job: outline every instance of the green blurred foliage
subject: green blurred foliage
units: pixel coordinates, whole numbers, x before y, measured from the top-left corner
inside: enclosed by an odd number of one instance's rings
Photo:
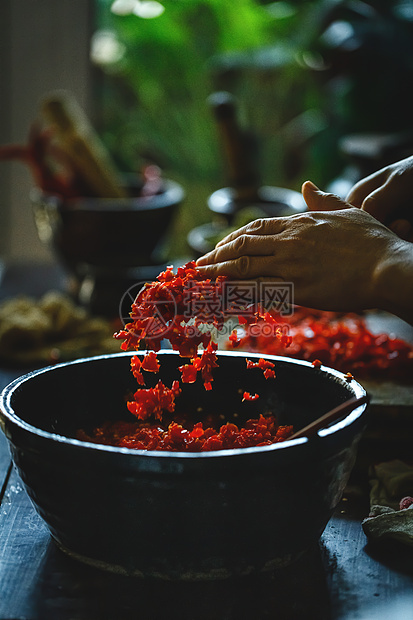
[[[101,85],[103,104],[100,126],[107,144],[119,162],[129,167],[144,159],[152,159],[168,172],[190,180],[211,183],[211,189],[223,180],[222,163],[215,126],[207,101],[208,96],[216,89],[231,90],[239,99],[241,120],[258,134],[265,150],[272,152],[272,157],[262,157],[267,182],[282,181],[282,149],[277,145],[285,139],[278,134],[282,126],[313,104],[317,97],[306,67],[297,62],[297,52],[303,45],[303,29],[297,28],[304,19],[306,38],[316,28],[313,3],[307,3],[300,11],[284,1],[266,4],[251,0],[224,2],[220,0],[165,0],[165,13],[153,19],[142,19],[133,14],[117,15],[110,12],[110,0],[99,0],[99,28],[112,30],[125,49],[124,54],[117,62],[103,66],[106,78]]]
[[[228,90],[238,98],[240,123],[254,131],[260,145],[260,166],[263,183],[299,189],[303,180],[311,178],[322,187],[339,174],[346,162],[339,148],[340,137],[353,132],[374,132],[413,131],[411,84],[413,76],[413,10],[411,1],[311,0],[274,1],[262,0],[163,0],[164,12],[156,18],[145,19],[134,14],[119,15],[111,12],[112,0],[97,0],[96,28],[112,33],[124,53],[114,60],[100,65],[98,129],[120,168],[134,171],[146,162],[155,162],[170,176],[182,182],[189,193],[189,203],[178,226],[178,235],[184,235],[191,226],[211,219],[206,208],[206,195],[227,183],[225,165],[213,116],[207,102],[208,95],[217,90]]]

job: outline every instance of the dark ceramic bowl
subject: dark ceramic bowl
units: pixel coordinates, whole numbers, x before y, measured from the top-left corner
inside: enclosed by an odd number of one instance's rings
[[[124,398],[127,392],[137,388],[130,371],[130,353],[79,360],[36,371],[18,379],[5,388],[1,397],[1,425],[9,441],[13,459],[30,497],[60,548],[79,559],[97,566],[129,574],[175,579],[217,579],[269,570],[286,564],[297,558],[318,540],[341,496],[355,460],[356,448],[365,424],[365,405],[361,406],[343,420],[322,431],[313,439],[299,439],[263,447],[199,453],[145,452],[81,442],[74,438],[78,428],[89,429],[107,419],[128,418]],[[199,406],[206,412],[221,411],[226,420],[239,423],[268,409],[277,413],[280,423],[292,423],[297,430],[350,397],[365,395],[363,388],[353,380],[349,384],[340,372],[285,358],[267,356],[276,363],[277,379],[266,381],[260,370],[246,370],[245,353],[220,352],[213,390],[207,393],[201,383],[187,385],[179,398],[179,409],[193,412],[194,421],[200,419]],[[162,378],[167,385],[178,376],[182,359],[173,351],[159,352]],[[240,392],[245,390],[261,394],[257,401],[241,403]]]
[[[166,240],[178,208],[184,198],[184,191],[181,185],[171,180],[164,180],[162,193],[145,197],[139,196],[140,185],[138,180],[126,184],[132,197],[119,199],[91,198],[81,198],[65,200],[58,196],[45,193],[37,189],[32,190],[31,199],[36,226],[40,240],[50,247],[72,280],[71,287],[78,301],[89,307],[94,312],[99,312],[104,307],[112,317],[117,314],[120,298],[132,283],[146,279],[154,279],[164,267]]]
[[[157,247],[163,240],[169,228],[178,206],[183,201],[184,193],[182,187],[175,182],[166,179],[162,193],[146,197],[136,197],[118,199],[86,198],[64,200],[59,197],[34,190],[32,194],[32,200],[35,218],[40,239],[46,243],[50,243],[63,264],[77,275],[83,276],[90,267],[105,269],[137,267],[153,263],[153,255]]]
[[[304,212],[308,209],[301,193],[291,189],[273,186],[261,186],[258,191],[258,199],[253,202],[249,201],[245,203],[234,200],[234,190],[228,186],[217,190],[208,197],[207,203],[210,210],[217,215],[221,216],[226,219],[228,223],[232,223],[234,217],[237,212],[244,207],[249,206],[257,207],[265,213],[265,217],[279,217],[292,215]]]
[[[211,194],[207,201],[209,209],[217,216],[216,220],[196,227],[190,230],[187,236],[187,242],[194,254],[198,257],[212,250],[218,241],[231,232],[233,228],[240,228],[254,219],[261,217],[279,217],[292,215],[307,211],[307,206],[302,196],[299,192],[286,188],[267,186],[261,186],[258,191],[257,201],[235,201],[234,196],[234,190],[228,187],[219,189]]]

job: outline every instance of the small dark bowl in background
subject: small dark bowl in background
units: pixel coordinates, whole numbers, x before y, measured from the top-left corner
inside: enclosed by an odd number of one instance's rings
[[[8,439],[13,459],[30,497],[60,548],[74,557],[96,566],[132,575],[182,580],[219,579],[268,571],[293,561],[318,540],[341,497],[355,460],[357,445],[365,425],[365,404],[311,440],[304,438],[262,447],[200,453],[139,451],[81,442],[75,439],[77,428],[88,430],[108,419],[130,419],[124,401],[126,393],[136,390],[136,383],[130,372],[130,353],[79,360],[35,371],[14,381],[2,392],[0,423]],[[347,382],[343,374],[326,368],[317,369],[308,363],[280,357],[267,356],[276,364],[276,380],[266,380],[260,370],[246,370],[245,353],[220,352],[212,391],[206,392],[202,383],[186,385],[176,406],[182,411],[190,411],[195,423],[204,413],[221,411],[226,419],[241,425],[245,420],[270,410],[277,414],[280,424],[293,424],[297,430],[347,399],[366,394],[356,381]],[[167,386],[178,376],[182,360],[177,353],[168,350],[158,353],[161,365],[160,376]],[[260,393],[258,401],[241,403],[243,390]],[[160,378],[150,376],[151,386]],[[249,353],[251,359],[260,357]]]
[[[135,181],[127,183],[131,198],[111,199],[89,197],[66,200],[34,189],[31,197],[35,221],[40,240],[51,248],[64,268],[72,278],[72,286],[79,301],[93,310],[115,315],[118,310],[120,297],[129,285],[140,279],[153,280],[163,268],[165,242],[175,215],[184,198],[184,191],[181,185],[171,180],[164,180],[162,192],[149,196],[139,196],[140,182],[137,176]]]
[[[279,217],[292,215],[306,211],[307,207],[301,194],[297,191],[285,188],[269,186],[259,187],[257,201],[235,201],[234,196],[234,190],[228,187],[217,190],[208,197],[207,203],[209,208],[214,215],[213,221],[196,227],[189,231],[187,238],[187,242],[194,254],[198,257],[212,250],[216,244],[220,240],[234,228],[238,228],[259,217]]]
[[[266,217],[279,217],[291,215],[303,212],[307,210],[307,206],[300,192],[287,188],[271,186],[263,186],[258,189],[257,201],[244,202],[234,200],[234,190],[228,186],[217,190],[210,195],[207,201],[208,207],[214,214],[222,216],[231,224],[234,216],[241,208],[248,206],[253,206],[258,207],[265,213]]]

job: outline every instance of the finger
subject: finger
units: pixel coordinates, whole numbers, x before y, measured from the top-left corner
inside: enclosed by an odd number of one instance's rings
[[[217,248],[221,246],[231,242],[237,238],[238,237],[244,234],[247,234],[247,230],[250,224],[248,224],[232,232],[216,243],[215,248]]]
[[[251,256],[262,256],[271,255],[274,250],[274,240],[273,236],[252,235],[242,234],[224,244],[218,246],[210,252],[197,260],[197,267],[203,266],[209,264],[224,262],[248,255]]]
[[[367,195],[362,202],[361,209],[367,212],[378,220],[383,223],[388,222],[389,216],[390,218],[394,203],[394,197],[391,191],[389,192],[385,185],[382,185]]]
[[[383,223],[389,225],[395,219],[406,219],[406,217],[401,217],[400,209],[406,210],[406,193],[405,187],[392,183],[392,179],[390,176],[385,183],[367,196],[364,200],[361,208]],[[413,216],[413,206],[411,212]],[[410,211],[409,206],[407,210]]]
[[[239,237],[246,234],[251,235],[270,235],[275,234],[284,229],[286,217],[281,217],[277,218],[261,218],[252,221],[228,235],[216,244],[216,248],[233,241]]]
[[[346,202],[347,202],[356,207],[361,208],[362,204],[366,197],[384,184],[389,176],[389,172],[386,168],[372,174],[362,179],[354,185],[346,197]]]
[[[247,279],[254,279],[268,277],[275,281],[283,281],[282,275],[274,275],[275,265],[273,256],[241,256],[241,257],[213,264],[203,265],[198,267],[199,271],[206,277],[210,278],[214,278],[220,275],[224,275],[230,278],[238,279],[242,280]]]
[[[305,181],[302,186],[302,193],[305,201],[310,211],[333,211],[348,208],[351,206],[334,194],[324,192],[318,188],[315,184],[310,181]]]

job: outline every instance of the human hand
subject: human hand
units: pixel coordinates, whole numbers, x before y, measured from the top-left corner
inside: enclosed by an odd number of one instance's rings
[[[413,156],[388,166],[359,181],[352,189],[346,199],[349,203],[366,211],[386,225],[401,238],[413,242]]]
[[[334,212],[321,211],[299,214],[288,217],[259,219],[230,234],[218,244],[214,250],[197,261],[197,267],[208,277],[223,275],[238,279],[253,279],[294,282],[294,302],[304,306],[328,310],[353,311],[376,307],[380,307],[377,274],[380,274],[381,266],[397,252],[398,244],[403,243],[398,237],[364,210],[352,207],[337,197],[321,192],[311,183],[305,183],[302,191],[308,204],[334,205]]]

